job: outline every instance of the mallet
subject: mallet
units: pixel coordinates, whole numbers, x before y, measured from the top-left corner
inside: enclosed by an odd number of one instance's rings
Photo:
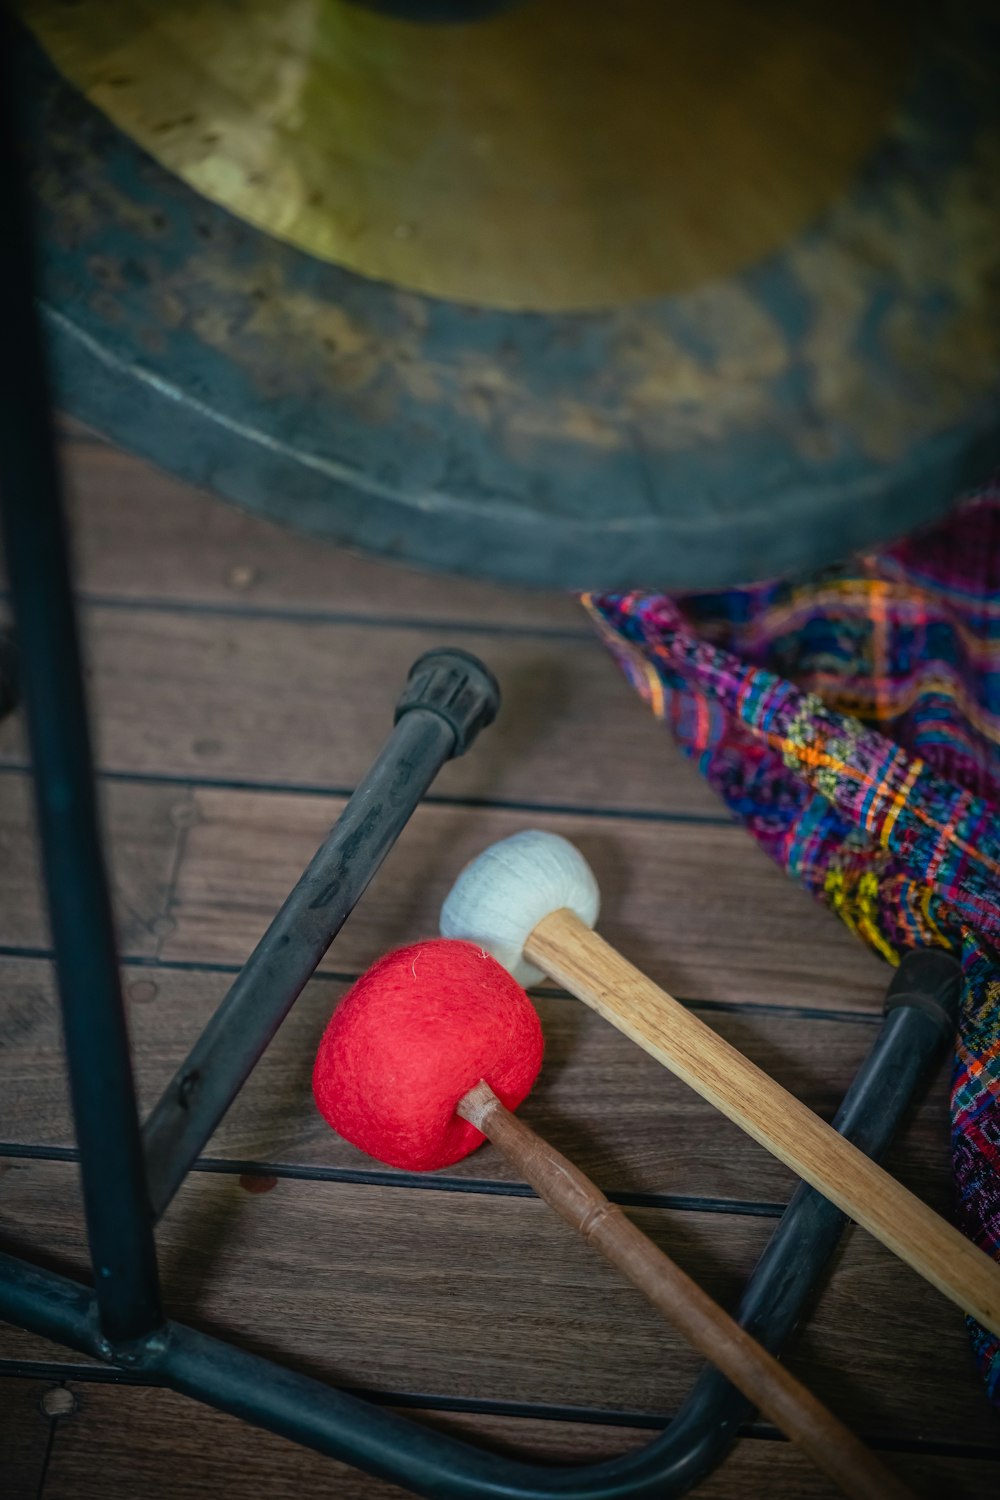
[[[437,940],[397,950],[381,960],[355,984],[334,1013],[320,1045],[314,1071],[314,1093],[322,1114],[339,1135],[386,1164],[417,1171],[447,1166],[472,1152],[487,1136],[544,1201],[627,1277],[668,1320],[851,1496],[886,1500],[911,1494],[866,1447],[567,1160],[511,1112],[529,1092],[541,1067],[543,1044],[538,1016],[520,985],[481,948],[468,943]]]
[[[599,1013],[722,1112],[991,1332],[1000,1335],[1000,1265],[943,1219],[593,932],[599,909],[598,884],[582,855],[565,838],[532,830],[515,835],[488,848],[462,872],[443,905],[440,927],[445,936],[473,941],[498,958],[524,985],[548,976]],[[939,958],[948,983],[959,972],[946,954]]]

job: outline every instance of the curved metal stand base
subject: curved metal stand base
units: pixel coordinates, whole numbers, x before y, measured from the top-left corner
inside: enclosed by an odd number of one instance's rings
[[[443,762],[463,749],[497,712],[496,684],[482,664],[458,651],[433,653],[416,664],[397,712],[398,722],[381,754],[289,897],[145,1126],[140,1129],[95,798],[86,711],[44,366],[34,312],[23,194],[9,132],[0,132],[0,355],[0,513],[16,625],[82,1182],[95,1291],[10,1256],[0,1256],[0,1317],[440,1500],[539,1500],[556,1494],[578,1500],[622,1500],[681,1494],[719,1462],[751,1408],[716,1372],[706,1371],[670,1428],[640,1452],[582,1469],[542,1469],[489,1454],[162,1317],[153,1225],[247,1077]],[[882,1152],[954,1023],[922,1003],[918,990],[939,987],[912,970],[839,1114],[836,1127],[873,1156]],[[811,1189],[798,1190],[747,1289],[739,1317],[775,1353],[792,1335],[839,1239],[845,1217]],[[0,86],[0,114],[11,95]],[[0,16],[0,62],[6,56]]]
[[[498,1457],[180,1324],[168,1322],[118,1359],[123,1367],[267,1429],[438,1500],[542,1500],[559,1495],[567,1500],[657,1500],[685,1494],[719,1465],[754,1408],[717,1370],[707,1368],[665,1432],[642,1450],[587,1468],[545,1468]],[[835,1120],[839,1131],[875,1158],[883,1152],[952,1033],[954,1016],[930,1014],[910,978],[911,1001],[891,1008]],[[812,1188],[799,1187],[748,1284],[739,1309],[739,1321],[773,1354],[783,1350],[809,1307],[846,1224],[845,1216]],[[95,1297],[86,1287],[0,1254],[0,1318],[99,1358],[107,1358]]]

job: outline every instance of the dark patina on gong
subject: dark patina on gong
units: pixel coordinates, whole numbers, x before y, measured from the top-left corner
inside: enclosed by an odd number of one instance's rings
[[[76,90],[25,34],[18,63],[43,246],[43,298],[62,405],[124,445],[246,507],[328,539],[446,570],[563,588],[708,587],[815,567],[928,520],[1000,460],[1000,107],[998,30],[988,5],[944,8],[912,34],[898,101],[846,187],[786,241],[736,270],[669,293],[576,310],[481,306],[392,284],[333,263],[244,220],[187,185]]]

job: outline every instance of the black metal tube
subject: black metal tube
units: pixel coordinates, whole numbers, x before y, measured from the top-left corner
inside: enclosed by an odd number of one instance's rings
[[[477,659],[457,650],[431,652],[415,664],[397,712],[397,724],[377,759],[269,927],[149,1117],[144,1132],[150,1199],[156,1219],[160,1217],[189,1169],[266,1048],[445,760],[466,748],[477,732],[495,716],[500,697],[494,679]]]
[[[10,78],[0,78],[0,419],[0,504],[9,583],[17,631],[20,678],[32,753],[38,826],[48,897],[77,1139],[80,1147],[84,1202],[102,1328],[113,1346],[144,1336],[161,1322],[152,1220],[149,1208],[110,905],[93,788],[91,754],[58,475],[41,341],[35,313],[25,202],[9,110]],[[9,56],[6,14],[0,16],[0,53]]]
[[[957,961],[941,951],[926,950],[907,954],[889,986],[884,1020],[833,1121],[836,1130],[876,1161],[885,1153],[908,1108],[956,1032],[962,973]],[[847,1216],[811,1187],[801,1184],[795,1191],[746,1288],[737,1314],[739,1322],[770,1352],[778,1356],[803,1321],[847,1222]],[[710,1364],[702,1372],[665,1435],[673,1461],[663,1469],[663,1497],[684,1495],[717,1468],[742,1424],[754,1415],[753,1404]]]
[[[544,1467],[497,1457],[178,1324],[149,1339],[139,1366],[152,1379],[256,1424],[438,1500],[657,1500],[684,1494],[722,1461],[751,1405],[713,1369],[705,1372],[666,1431],[640,1451],[589,1467]],[[902,969],[890,992],[891,1010],[844,1101],[835,1124],[845,1136],[876,1157],[885,1148],[953,1029],[957,966],[943,955],[933,955],[937,971]],[[804,1314],[839,1238],[845,1217],[810,1187],[798,1189],[747,1287],[738,1317],[775,1354]],[[91,1354],[99,1353],[85,1289],[6,1256],[0,1256],[0,1317]]]

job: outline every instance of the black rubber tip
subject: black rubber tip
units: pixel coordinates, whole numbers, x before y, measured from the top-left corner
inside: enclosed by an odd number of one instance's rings
[[[942,949],[928,948],[908,952],[896,971],[888,989],[884,1007],[886,1013],[903,1006],[910,1006],[921,1010],[937,1023],[944,1034],[951,1037],[956,1029],[962,984],[962,970],[958,960]]]
[[[406,687],[396,709],[396,723],[407,712],[417,709],[433,712],[448,723],[456,736],[452,757],[460,756],[472,744],[479,732],[493,722],[499,709],[501,697],[499,686],[492,672],[475,656],[459,649],[439,648],[422,655],[411,667]]]

